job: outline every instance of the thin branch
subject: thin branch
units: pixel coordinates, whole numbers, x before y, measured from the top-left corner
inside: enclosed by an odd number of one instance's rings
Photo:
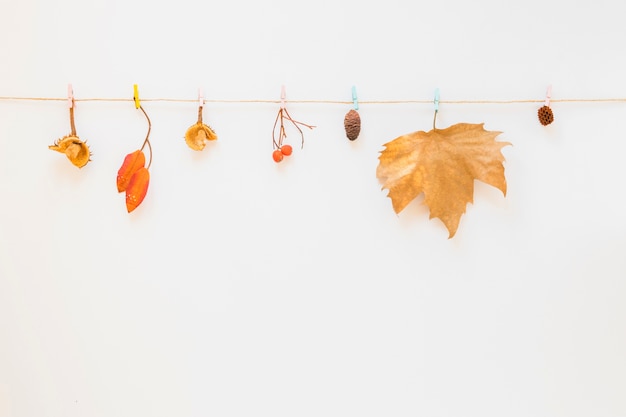
[[[282,120],[282,107],[278,112],[275,121],[272,134],[273,146],[274,149],[279,149],[282,142],[283,127]],[[276,138],[276,127],[278,123],[279,117],[281,121],[281,130],[279,136],[279,140],[277,143]]]
[[[141,105],[139,108],[142,111],[146,118],[148,122],[148,131],[145,139],[140,149],[142,152],[147,143],[150,151],[150,155],[149,162],[146,168],[149,169],[151,165],[152,161],[152,149],[151,144],[149,140],[149,136],[151,131],[151,122],[149,117],[146,112]]]
[[[69,110],[70,116],[71,134],[71,136],[77,136],[76,131],[74,117],[74,108],[72,105]]]
[[[312,130],[315,126],[309,125],[305,123],[297,121],[292,118],[288,112],[286,108],[284,108],[284,111],[288,120],[292,122],[292,124],[296,127],[299,132],[301,136],[301,149],[303,148],[304,142],[304,135],[302,129],[298,126],[301,125],[307,127]]]

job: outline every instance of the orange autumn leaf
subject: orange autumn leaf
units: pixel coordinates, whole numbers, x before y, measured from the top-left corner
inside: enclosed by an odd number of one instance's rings
[[[384,189],[388,189],[394,210],[398,214],[415,198],[424,192],[424,203],[430,208],[430,218],[439,218],[445,225],[449,232],[449,238],[453,237],[457,230],[461,216],[465,213],[467,203],[473,203],[474,179],[498,188],[505,196],[507,188],[503,165],[504,159],[500,148],[511,144],[507,142],[496,142],[496,138],[501,132],[485,131],[482,124],[460,123],[444,129],[434,129],[428,132],[420,131],[401,136],[386,144],[380,155],[376,174]]]
[[[145,165],[145,157],[144,153],[140,150],[136,150],[126,156],[122,165],[118,171],[117,178],[117,187],[119,193],[125,191],[134,173]]]
[[[141,167],[133,174],[125,190],[126,192],[126,205],[128,213],[132,212],[134,210],[141,204],[145,197],[148,189],[150,177],[148,169],[144,167]]]

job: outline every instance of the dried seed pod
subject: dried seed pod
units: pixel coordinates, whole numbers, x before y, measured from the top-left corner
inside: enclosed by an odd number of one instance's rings
[[[538,110],[538,117],[541,124],[545,126],[551,124],[554,120],[554,116],[552,111],[550,107],[545,105]]]
[[[91,153],[87,144],[74,135],[69,135],[55,141],[54,145],[50,145],[49,149],[65,154],[72,164],[80,168],[86,165],[90,160]]]
[[[216,140],[217,136],[213,130],[207,125],[199,122],[190,127],[187,131],[185,135],[185,140],[188,146],[192,149],[199,151],[203,150],[206,144],[205,141],[210,140]]]
[[[361,125],[361,121],[359,113],[356,110],[352,109],[345,115],[344,121],[344,125],[346,133],[348,139],[352,141],[356,139],[360,133]]]

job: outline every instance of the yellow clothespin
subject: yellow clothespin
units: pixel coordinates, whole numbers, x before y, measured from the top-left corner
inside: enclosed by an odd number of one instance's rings
[[[136,84],[134,84],[134,100],[136,109],[139,109],[141,106],[139,98],[138,89],[138,85]]]

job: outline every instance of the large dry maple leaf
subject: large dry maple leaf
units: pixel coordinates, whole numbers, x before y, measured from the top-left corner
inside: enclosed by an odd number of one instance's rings
[[[388,189],[394,210],[398,214],[416,197],[424,192],[424,203],[430,208],[430,219],[437,217],[444,223],[449,232],[449,239],[455,235],[461,217],[465,211],[467,203],[473,203],[474,180],[479,180],[500,189],[506,195],[506,183],[501,148],[511,144],[507,142],[498,142],[494,140],[501,132],[484,130],[483,124],[460,123],[444,129],[434,129],[428,132],[419,131],[401,136],[386,144],[380,155],[376,174],[384,189]]]

